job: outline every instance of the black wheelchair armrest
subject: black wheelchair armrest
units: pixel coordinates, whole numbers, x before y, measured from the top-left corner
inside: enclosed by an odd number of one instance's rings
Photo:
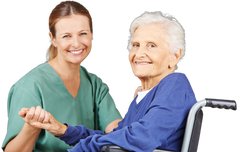
[[[124,149],[118,146],[114,145],[106,145],[101,148],[101,152],[131,152],[129,151]],[[175,152],[177,151],[172,151],[164,150],[156,149],[152,152]]]

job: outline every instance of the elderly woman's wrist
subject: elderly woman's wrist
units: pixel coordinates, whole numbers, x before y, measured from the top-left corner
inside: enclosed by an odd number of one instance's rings
[[[65,134],[67,129],[68,129],[68,125],[66,124],[62,124],[61,132],[61,136]]]

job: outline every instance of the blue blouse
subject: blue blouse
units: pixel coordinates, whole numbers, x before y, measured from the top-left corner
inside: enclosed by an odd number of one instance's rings
[[[106,134],[100,131],[96,131],[88,129],[84,126],[74,126],[76,127],[69,126],[65,134],[59,138],[69,145],[76,145],[68,151],[73,152],[78,151],[91,152],[99,152],[103,145],[117,145],[127,150],[141,152],[152,151],[157,148],[163,149],[180,151],[181,147],[188,113],[190,109],[196,102],[195,95],[187,78],[184,74],[178,73],[171,73],[163,79],[141,100],[139,104],[136,104],[136,97],[132,102],[123,120],[119,122],[119,126],[115,128],[113,132]]]

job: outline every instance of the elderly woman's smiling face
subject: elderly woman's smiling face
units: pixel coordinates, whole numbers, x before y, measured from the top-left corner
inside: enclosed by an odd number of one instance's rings
[[[152,24],[138,27],[133,36],[133,38],[131,42],[132,48],[129,54],[129,59],[133,72],[138,78],[143,79],[149,79],[156,78],[160,80],[166,76],[174,71],[174,66],[176,65],[178,61],[174,62],[177,58],[175,54],[170,52],[169,49],[169,44],[166,42],[165,37],[166,37],[160,25],[156,23]]]

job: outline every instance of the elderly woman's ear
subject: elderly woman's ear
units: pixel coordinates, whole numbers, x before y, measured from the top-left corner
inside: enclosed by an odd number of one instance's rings
[[[180,59],[182,55],[182,50],[180,49],[181,50],[174,52],[176,53],[171,53],[170,61],[169,66],[169,68],[174,68],[176,66]]]

